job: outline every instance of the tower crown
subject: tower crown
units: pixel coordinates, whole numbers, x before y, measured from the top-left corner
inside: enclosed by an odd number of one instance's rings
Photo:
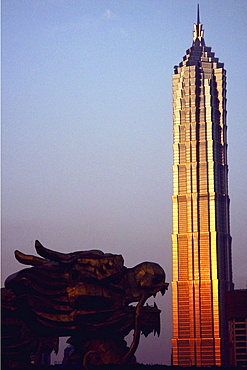
[[[202,24],[200,22],[199,5],[198,3],[197,14],[197,24],[194,24],[193,39],[193,45],[200,46],[204,46],[204,37],[203,39],[204,34],[204,30],[202,28]]]

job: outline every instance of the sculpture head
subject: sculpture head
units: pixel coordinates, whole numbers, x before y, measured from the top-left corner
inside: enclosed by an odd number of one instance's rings
[[[112,325],[117,330],[126,334],[134,327],[135,315],[135,307],[131,307],[131,303],[138,302],[143,306],[145,302],[151,295],[155,296],[159,291],[163,295],[168,286],[165,280],[164,270],[157,263],[145,262],[131,268],[125,268],[122,255],[104,253],[100,250],[80,251],[66,254],[49,250],[36,241],[35,246],[37,252],[41,257],[26,255],[18,251],[14,252],[17,260],[22,263],[33,267],[24,269],[8,278],[5,283],[6,289],[12,289],[17,297],[25,302],[27,308],[40,325],[46,328],[56,329],[65,336],[70,335],[72,331],[80,327],[84,330],[93,330],[96,326],[101,328]],[[158,318],[160,312],[156,306],[144,308],[149,318],[152,313]],[[145,325],[147,335],[153,328],[147,329],[147,322]],[[157,323],[154,331],[160,331]]]
[[[143,262],[132,268],[128,269],[128,281],[130,285],[129,287],[126,287],[126,292],[130,291],[130,299],[136,301],[140,300],[141,296],[145,295],[147,298],[151,296],[155,296],[159,291],[163,296],[168,286],[168,285],[165,281],[165,273],[162,267],[156,263],[150,262]]]

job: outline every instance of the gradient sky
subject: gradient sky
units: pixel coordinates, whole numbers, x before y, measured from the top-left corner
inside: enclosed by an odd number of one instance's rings
[[[34,254],[34,240],[39,239],[46,247],[64,252],[97,248],[106,252],[121,253],[128,268],[144,260],[159,262],[166,269],[168,283],[172,280],[171,261],[172,130],[171,77],[174,65],[178,64],[192,43],[193,24],[196,20],[197,0],[168,1],[164,0],[2,0],[2,279],[23,267],[14,258],[13,250],[18,249],[27,254]],[[247,282],[246,225],[247,193],[247,141],[246,128],[247,106],[247,49],[246,45],[247,25],[247,0],[200,0],[200,9],[206,45],[211,47],[227,69],[229,190],[231,202],[231,228],[233,256],[234,280],[237,288],[244,288]],[[137,361],[145,363],[170,364],[171,344],[171,288],[165,296],[155,300],[162,311],[162,330],[160,338],[154,337],[142,338],[137,354]]]

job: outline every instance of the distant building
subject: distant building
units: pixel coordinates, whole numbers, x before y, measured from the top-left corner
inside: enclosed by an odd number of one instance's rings
[[[74,352],[75,350],[74,346],[70,345],[68,345],[64,350],[64,355],[63,359],[62,364],[67,365],[70,357]]]
[[[225,316],[225,292],[233,289],[232,273],[231,241],[229,219],[227,146],[226,105],[226,72],[223,65],[215,55],[211,48],[205,45],[204,34],[200,21],[198,8],[197,24],[194,24],[194,34],[192,46],[188,49],[181,63],[174,67],[173,84],[173,150],[174,154],[173,173],[173,232],[172,236],[173,268],[172,295],[173,318],[172,364],[179,366],[226,366],[228,357],[227,344],[227,324]]]
[[[247,288],[242,290],[236,290],[230,291],[226,293],[226,316],[228,323],[228,341],[230,360],[230,366],[239,367],[247,367],[247,343],[246,339],[247,331]]]
[[[51,365],[51,355],[46,352],[45,352],[41,354],[39,362],[37,365],[42,365],[47,366]],[[31,353],[30,358],[32,364],[34,364],[36,359],[37,353],[37,352],[35,353]]]

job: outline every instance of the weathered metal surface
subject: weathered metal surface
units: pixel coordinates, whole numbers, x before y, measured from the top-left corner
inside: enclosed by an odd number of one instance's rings
[[[37,352],[36,364],[42,352],[58,351],[58,341],[60,336],[71,336],[69,342],[73,344],[82,362],[97,365],[111,363],[130,363],[134,361],[134,354],[139,342],[140,332],[147,336],[152,332],[160,334],[160,311],[157,307],[143,306],[150,296],[155,296],[159,291],[163,295],[168,286],[165,280],[165,272],[157,263],[144,262],[132,268],[125,268],[123,256],[103,252],[98,250],[82,251],[65,254],[49,250],[36,241],[35,246],[37,253],[42,257],[28,256],[16,250],[15,255],[19,262],[31,266],[8,277],[2,290],[2,358],[8,366],[26,364],[30,358],[30,353]],[[129,349],[123,339],[131,330],[134,330],[133,341]],[[131,306],[133,302],[137,302],[137,306]]]

